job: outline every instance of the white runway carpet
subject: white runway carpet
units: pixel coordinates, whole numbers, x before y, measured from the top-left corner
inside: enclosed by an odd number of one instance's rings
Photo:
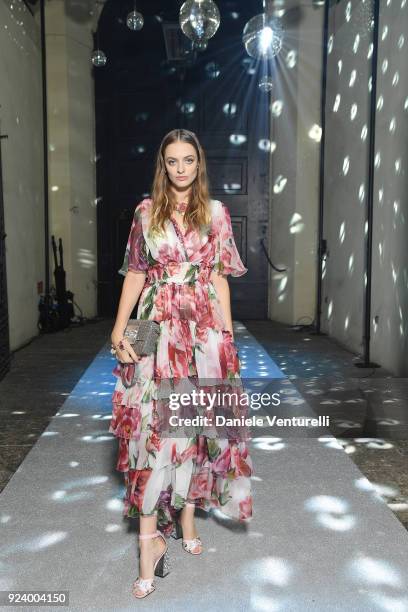
[[[194,557],[181,550],[181,541],[170,539],[171,573],[163,579],[156,577],[157,591],[143,600],[136,600],[131,593],[131,584],[138,574],[136,520],[122,518],[123,483],[121,474],[116,471],[117,440],[107,431],[111,412],[110,399],[115,381],[112,372],[114,361],[106,345],[101,350],[64,404],[0,495],[0,590],[24,590],[69,591],[69,606],[23,607],[28,610],[154,610],[197,611],[240,610],[304,612],[309,611],[408,611],[408,533],[330,433],[319,437],[284,437],[275,431],[255,428],[250,446],[255,470],[253,481],[254,517],[247,529],[231,522],[218,513],[197,516],[198,530],[204,544],[204,555]],[[282,392],[281,414],[312,414],[309,407],[263,349],[241,324],[235,322],[235,338],[240,351],[243,378],[266,379],[277,378],[276,385]]]

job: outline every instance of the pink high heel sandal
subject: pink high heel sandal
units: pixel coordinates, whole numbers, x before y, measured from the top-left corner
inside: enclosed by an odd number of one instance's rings
[[[161,537],[165,543],[166,547],[162,554],[155,562],[153,570],[155,576],[164,577],[170,572],[168,556],[168,545],[162,533],[157,530],[157,531],[151,534],[139,535],[139,540]],[[132,593],[137,598],[144,598],[155,590],[154,578],[145,579],[138,577],[134,582],[132,586]],[[136,587],[143,594],[136,594],[135,591]]]
[[[194,555],[198,555],[202,553],[202,549],[203,545],[199,536],[195,538],[191,539],[182,539],[182,546],[185,551],[190,553]],[[175,528],[171,535],[174,539],[178,539],[182,538],[182,528],[178,520],[175,524]],[[195,506],[195,504],[187,502],[186,505],[191,506]],[[199,550],[194,550],[198,548],[196,547],[200,547]]]

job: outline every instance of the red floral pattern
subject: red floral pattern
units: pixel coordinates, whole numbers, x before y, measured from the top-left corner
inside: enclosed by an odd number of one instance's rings
[[[250,480],[253,468],[247,444],[244,440],[210,437],[200,432],[190,437],[174,438],[162,435],[158,427],[158,390],[162,381],[188,380],[207,381],[203,388],[208,389],[208,380],[227,380],[238,389],[240,384],[240,363],[237,348],[226,326],[220,302],[210,278],[213,268],[225,275],[241,276],[247,272],[238,252],[233,235],[229,210],[221,202],[211,199],[211,225],[206,232],[188,231],[180,237],[178,228],[168,221],[163,235],[150,235],[149,230],[149,215],[150,199],[145,199],[136,206],[120,274],[126,275],[128,271],[145,273],[145,283],[138,303],[137,318],[151,319],[160,323],[160,333],[155,354],[144,356],[137,364],[116,364],[112,372],[117,379],[112,398],[113,407],[109,430],[120,441],[116,470],[123,472],[125,484],[124,515],[132,517],[157,513],[159,529],[167,536],[171,531],[176,513],[190,500],[203,509],[218,508],[235,520],[244,521],[252,517],[252,500]],[[135,383],[129,387],[124,387],[121,376]]]

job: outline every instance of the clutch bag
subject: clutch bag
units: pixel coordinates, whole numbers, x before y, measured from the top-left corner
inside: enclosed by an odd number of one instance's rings
[[[142,319],[129,319],[127,326],[124,333],[124,336],[128,341],[137,355],[147,355],[151,354],[155,351],[158,338],[160,331],[160,326],[158,322],[152,320]]]

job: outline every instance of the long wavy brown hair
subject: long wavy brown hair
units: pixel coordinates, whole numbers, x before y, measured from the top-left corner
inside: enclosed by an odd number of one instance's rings
[[[205,154],[196,135],[191,131],[184,129],[174,129],[165,135],[160,145],[156,160],[156,165],[151,194],[152,198],[149,232],[163,232],[165,221],[170,219],[176,199],[171,188],[172,184],[165,171],[165,151],[167,146],[175,142],[184,142],[192,145],[196,152],[199,165],[197,176],[192,184],[187,208],[184,216],[184,220],[189,229],[193,228],[202,231],[208,229],[211,219],[209,204],[210,200]]]

